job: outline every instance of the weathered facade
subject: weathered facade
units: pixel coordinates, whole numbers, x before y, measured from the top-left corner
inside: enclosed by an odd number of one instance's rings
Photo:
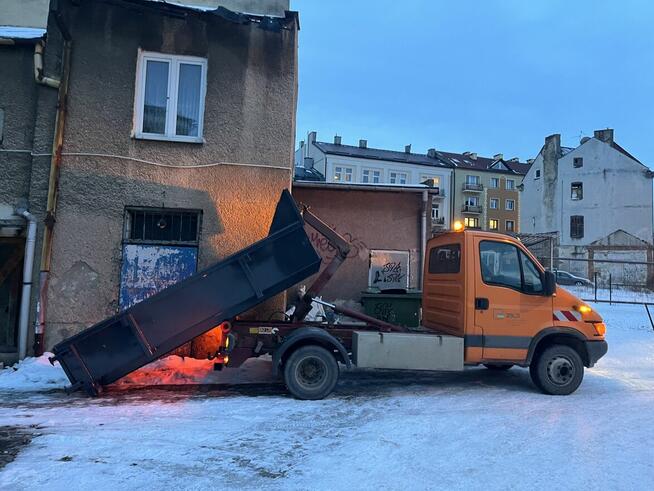
[[[64,133],[47,297],[45,348],[112,314],[132,302],[218,260],[265,236],[281,190],[291,185],[297,89],[297,17],[293,12],[274,18],[205,9],[198,10],[152,2],[137,1],[113,2],[99,0],[82,2],[59,1],[60,18],[70,34],[72,50]],[[30,168],[30,207],[43,221],[51,157],[33,156]],[[61,39],[54,13],[50,13],[45,65],[51,77],[59,74]],[[52,128],[55,104],[39,107],[34,128]],[[32,143],[37,154],[52,146],[52,131],[46,131]],[[194,355],[203,356],[212,349],[211,337],[193,343]],[[284,305],[281,297],[262,309],[277,310]],[[12,164],[12,175],[25,174],[25,169]],[[52,98],[56,90],[40,87]]]
[[[293,194],[297,201],[308,206],[315,213],[338,232],[350,243],[351,249],[348,258],[322,292],[323,298],[330,301],[359,301],[362,292],[368,288],[370,257],[372,251],[378,250],[408,252],[408,270],[399,273],[408,276],[409,289],[421,288],[422,261],[421,252],[421,221],[424,189],[417,187],[401,187],[381,186],[373,188],[362,185],[347,185],[328,183],[294,181]],[[307,226],[307,231],[312,243],[323,259],[323,268],[337,253],[319,233]],[[308,278],[307,285],[312,282]]]
[[[653,231],[652,172],[644,165],[615,142],[613,129],[596,130],[593,138],[583,138],[577,148],[563,148],[558,134],[549,136],[523,181],[521,231],[528,233],[560,232],[559,255],[580,260],[572,265],[573,272],[591,277],[597,269],[582,260],[612,259],[627,261],[650,261]],[[644,272],[639,283],[650,283],[649,274]],[[602,268],[608,271],[605,263]]]

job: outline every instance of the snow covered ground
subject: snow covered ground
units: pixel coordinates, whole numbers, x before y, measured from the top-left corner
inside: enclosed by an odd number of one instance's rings
[[[0,489],[14,490],[47,488],[52,490],[99,489],[216,488],[239,489],[436,489],[443,488],[498,489],[651,489],[654,476],[654,334],[642,305],[595,306],[604,316],[608,326],[609,353],[587,374],[578,392],[568,397],[543,396],[533,388],[526,370],[515,368],[504,374],[478,368],[452,374],[350,372],[344,375],[335,394],[326,401],[300,402],[286,396],[282,386],[268,377],[266,360],[253,360],[242,379],[228,372],[209,373],[209,364],[178,359],[165,360],[100,398],[89,399],[81,395],[67,395],[56,389],[62,382],[59,371],[34,359],[18,370],[0,373],[0,425],[31,441],[19,451],[15,459],[0,470]],[[214,384],[201,390],[187,386],[181,390],[141,389],[120,390],[156,379],[167,372],[166,384],[201,380],[215,384],[240,383],[229,388]],[[182,364],[184,375],[175,375],[171,368]]]

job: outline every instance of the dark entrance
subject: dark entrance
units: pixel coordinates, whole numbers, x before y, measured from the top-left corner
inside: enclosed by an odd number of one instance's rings
[[[19,314],[22,282],[22,271],[25,241],[21,238],[0,238],[0,353],[15,353],[17,350]]]

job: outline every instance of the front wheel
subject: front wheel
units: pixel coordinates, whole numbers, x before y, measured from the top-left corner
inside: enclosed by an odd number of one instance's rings
[[[338,364],[333,354],[321,346],[310,345],[301,347],[292,353],[284,365],[284,380],[287,388],[294,397],[304,400],[316,400],[325,398],[332,392],[338,380],[339,372]]]
[[[530,374],[534,383],[539,389],[545,393],[553,395],[567,395],[573,393],[579,386],[583,380],[584,370],[583,362],[580,355],[571,347],[564,345],[555,345],[548,348],[540,354],[537,359],[532,361],[530,368]]]

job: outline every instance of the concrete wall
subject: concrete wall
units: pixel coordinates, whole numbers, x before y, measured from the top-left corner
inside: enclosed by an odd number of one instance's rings
[[[647,174],[648,168],[631,159],[608,144],[593,137],[575,149],[556,159],[552,154],[556,151],[557,143],[555,138],[548,141],[524,179],[524,190],[522,194],[523,210],[521,216],[522,231],[528,233],[560,231],[561,246],[585,246],[621,229],[647,242],[652,243],[652,180]],[[570,215],[584,215],[584,237],[580,239],[570,238]],[[583,182],[583,200],[571,200],[571,186],[573,182]],[[575,168],[573,162],[575,157],[583,158],[583,167]],[[541,170],[541,178],[536,178],[536,170]]]
[[[462,168],[455,170],[454,187],[454,208],[453,213],[454,219],[463,221],[465,217],[479,217],[480,229],[489,230],[489,219],[495,219],[499,220],[499,227],[497,231],[503,233],[507,232],[506,225],[506,220],[513,220],[515,228],[514,232],[520,232],[520,192],[515,188],[511,190],[506,190],[506,179],[512,179],[516,188],[521,181],[523,176],[498,172],[478,171]],[[479,204],[483,207],[481,214],[463,213],[462,208],[468,196],[478,196]],[[466,175],[479,176],[480,182],[483,186],[483,192],[463,192],[463,185],[466,181]],[[498,209],[490,209],[490,198],[495,198],[499,199]],[[514,211],[506,210],[506,199],[514,199]],[[491,178],[499,178],[499,188],[490,188]]]
[[[351,254],[326,287],[322,294],[326,300],[350,300],[359,301],[361,291],[366,289],[368,284],[369,254],[370,249],[380,249],[410,251],[410,288],[418,288],[420,276],[420,235],[421,193],[409,193],[303,188],[296,184],[293,189],[293,194],[296,200],[310,206],[311,210],[334,228],[349,241],[352,247]],[[335,254],[320,234],[307,225],[307,231],[312,242],[323,258],[323,268]],[[306,284],[312,284],[309,279]]]
[[[54,238],[46,338],[46,348],[117,311],[125,206],[144,206],[202,209],[203,216],[198,265],[199,270],[265,236],[279,195],[290,183],[294,134],[297,79],[296,31],[266,32],[254,26],[235,25],[213,15],[192,15],[183,20],[114,7],[101,2],[83,2],[78,8],[67,2],[65,15],[74,40],[64,153],[99,154],[103,156],[64,156],[60,181],[60,194]],[[204,57],[208,59],[208,81],[204,122],[204,145],[131,139],[137,54],[139,48],[151,51]],[[186,165],[189,169],[169,169],[114,156],[127,157],[163,164]],[[221,165],[197,169],[190,166],[215,162],[248,163],[254,166]],[[263,310],[283,308],[281,296]]]

